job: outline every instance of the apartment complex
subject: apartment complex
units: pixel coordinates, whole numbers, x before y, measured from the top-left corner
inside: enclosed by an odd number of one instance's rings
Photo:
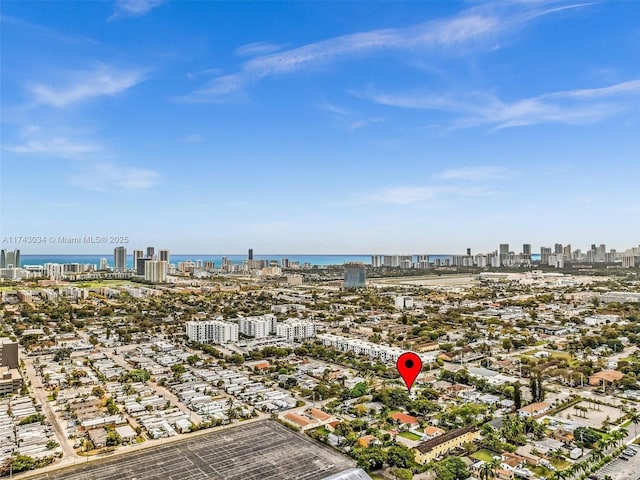
[[[186,323],[186,333],[189,340],[201,343],[223,344],[238,341],[239,333],[238,324],[219,320],[210,320],[208,321],[190,321]]]
[[[17,392],[21,389],[23,382],[22,377],[18,369],[19,364],[18,349],[18,343],[4,337],[0,339],[0,396],[11,394]]]

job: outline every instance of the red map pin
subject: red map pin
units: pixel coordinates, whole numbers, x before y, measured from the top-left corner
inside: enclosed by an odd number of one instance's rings
[[[422,362],[420,358],[416,353],[410,352],[405,352],[398,358],[396,366],[408,389],[410,391],[413,384],[422,369]]]

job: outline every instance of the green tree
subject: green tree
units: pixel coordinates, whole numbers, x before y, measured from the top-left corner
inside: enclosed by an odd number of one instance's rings
[[[451,456],[432,465],[437,475],[438,480],[462,480],[468,478],[470,475],[466,465],[462,459],[458,457]]]
[[[413,474],[411,470],[410,469],[402,468],[397,468],[392,471],[392,473],[397,480],[412,480],[413,478]]]
[[[406,468],[412,466],[414,459],[414,451],[403,445],[391,446],[387,451],[387,463],[392,467]]]
[[[513,385],[513,398],[515,409],[518,410],[522,407],[521,386],[519,382],[514,382]]]

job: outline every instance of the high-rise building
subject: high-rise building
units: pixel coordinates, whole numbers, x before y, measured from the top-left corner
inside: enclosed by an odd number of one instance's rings
[[[275,315],[269,314],[252,317],[240,317],[238,321],[239,333],[251,337],[258,338],[265,338],[276,331],[277,320]]]
[[[20,268],[20,250],[18,249],[11,251],[3,249],[0,252],[0,268]]]
[[[164,250],[159,250],[159,260],[161,261],[165,261],[168,263],[170,263],[170,251],[167,249],[162,249]]]
[[[563,244],[559,243],[556,243],[554,246],[554,254],[562,254],[563,252]]]
[[[371,262],[372,267],[375,268],[379,268],[383,266],[383,256],[381,255],[372,255]]]
[[[248,250],[248,260],[253,260],[253,249],[251,248],[249,249]]]
[[[571,244],[568,244],[564,246],[563,253],[565,260],[571,260],[572,256]]]
[[[127,268],[127,252],[126,247],[121,246],[114,249],[114,272],[126,272]]]
[[[136,275],[143,276],[145,275],[145,265],[146,261],[151,260],[142,256],[141,258],[137,258],[134,268],[136,273]]]
[[[99,270],[107,270],[108,268],[108,262],[107,258],[100,258],[99,265]]]
[[[133,250],[133,264],[132,262],[133,267],[137,272],[137,274],[144,274],[144,271],[141,273],[138,272],[138,260],[141,259],[145,258],[144,255],[144,251],[142,250]]]
[[[168,264],[166,261],[154,260],[146,260],[144,264],[144,272],[145,280],[150,282],[159,283],[165,283],[167,278]]]
[[[238,341],[239,333],[239,329],[238,324],[219,320],[211,320],[207,321],[187,321],[185,327],[187,336],[192,341],[203,343],[221,344]]]
[[[509,244],[500,244],[499,249],[499,265],[501,266],[506,265],[508,260],[509,254]]]
[[[276,330],[277,336],[284,338],[288,341],[302,340],[314,337],[316,334],[316,325],[312,322],[303,320],[291,319],[277,325]]]
[[[540,260],[541,264],[548,264],[550,255],[551,255],[551,248],[549,247],[541,247],[540,250],[541,259]]]
[[[467,248],[466,250],[466,254],[467,256],[471,256],[471,248]]]
[[[366,286],[366,278],[365,267],[363,263],[353,262],[349,263],[344,263],[344,288],[358,288]]]
[[[532,250],[531,248],[531,244],[523,244],[523,254],[526,255],[531,255]]]
[[[148,246],[146,250],[146,257],[150,259],[154,259],[155,255],[155,248],[151,246]]]

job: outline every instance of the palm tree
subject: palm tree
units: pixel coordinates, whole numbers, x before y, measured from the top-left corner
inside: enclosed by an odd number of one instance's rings
[[[640,412],[636,409],[634,409],[630,414],[630,419],[631,421],[634,425],[634,437],[637,437],[637,426],[639,422],[640,424]]]
[[[611,434],[611,438],[614,443],[614,446],[618,446],[626,438],[626,434],[624,430],[619,429],[614,431]]]

